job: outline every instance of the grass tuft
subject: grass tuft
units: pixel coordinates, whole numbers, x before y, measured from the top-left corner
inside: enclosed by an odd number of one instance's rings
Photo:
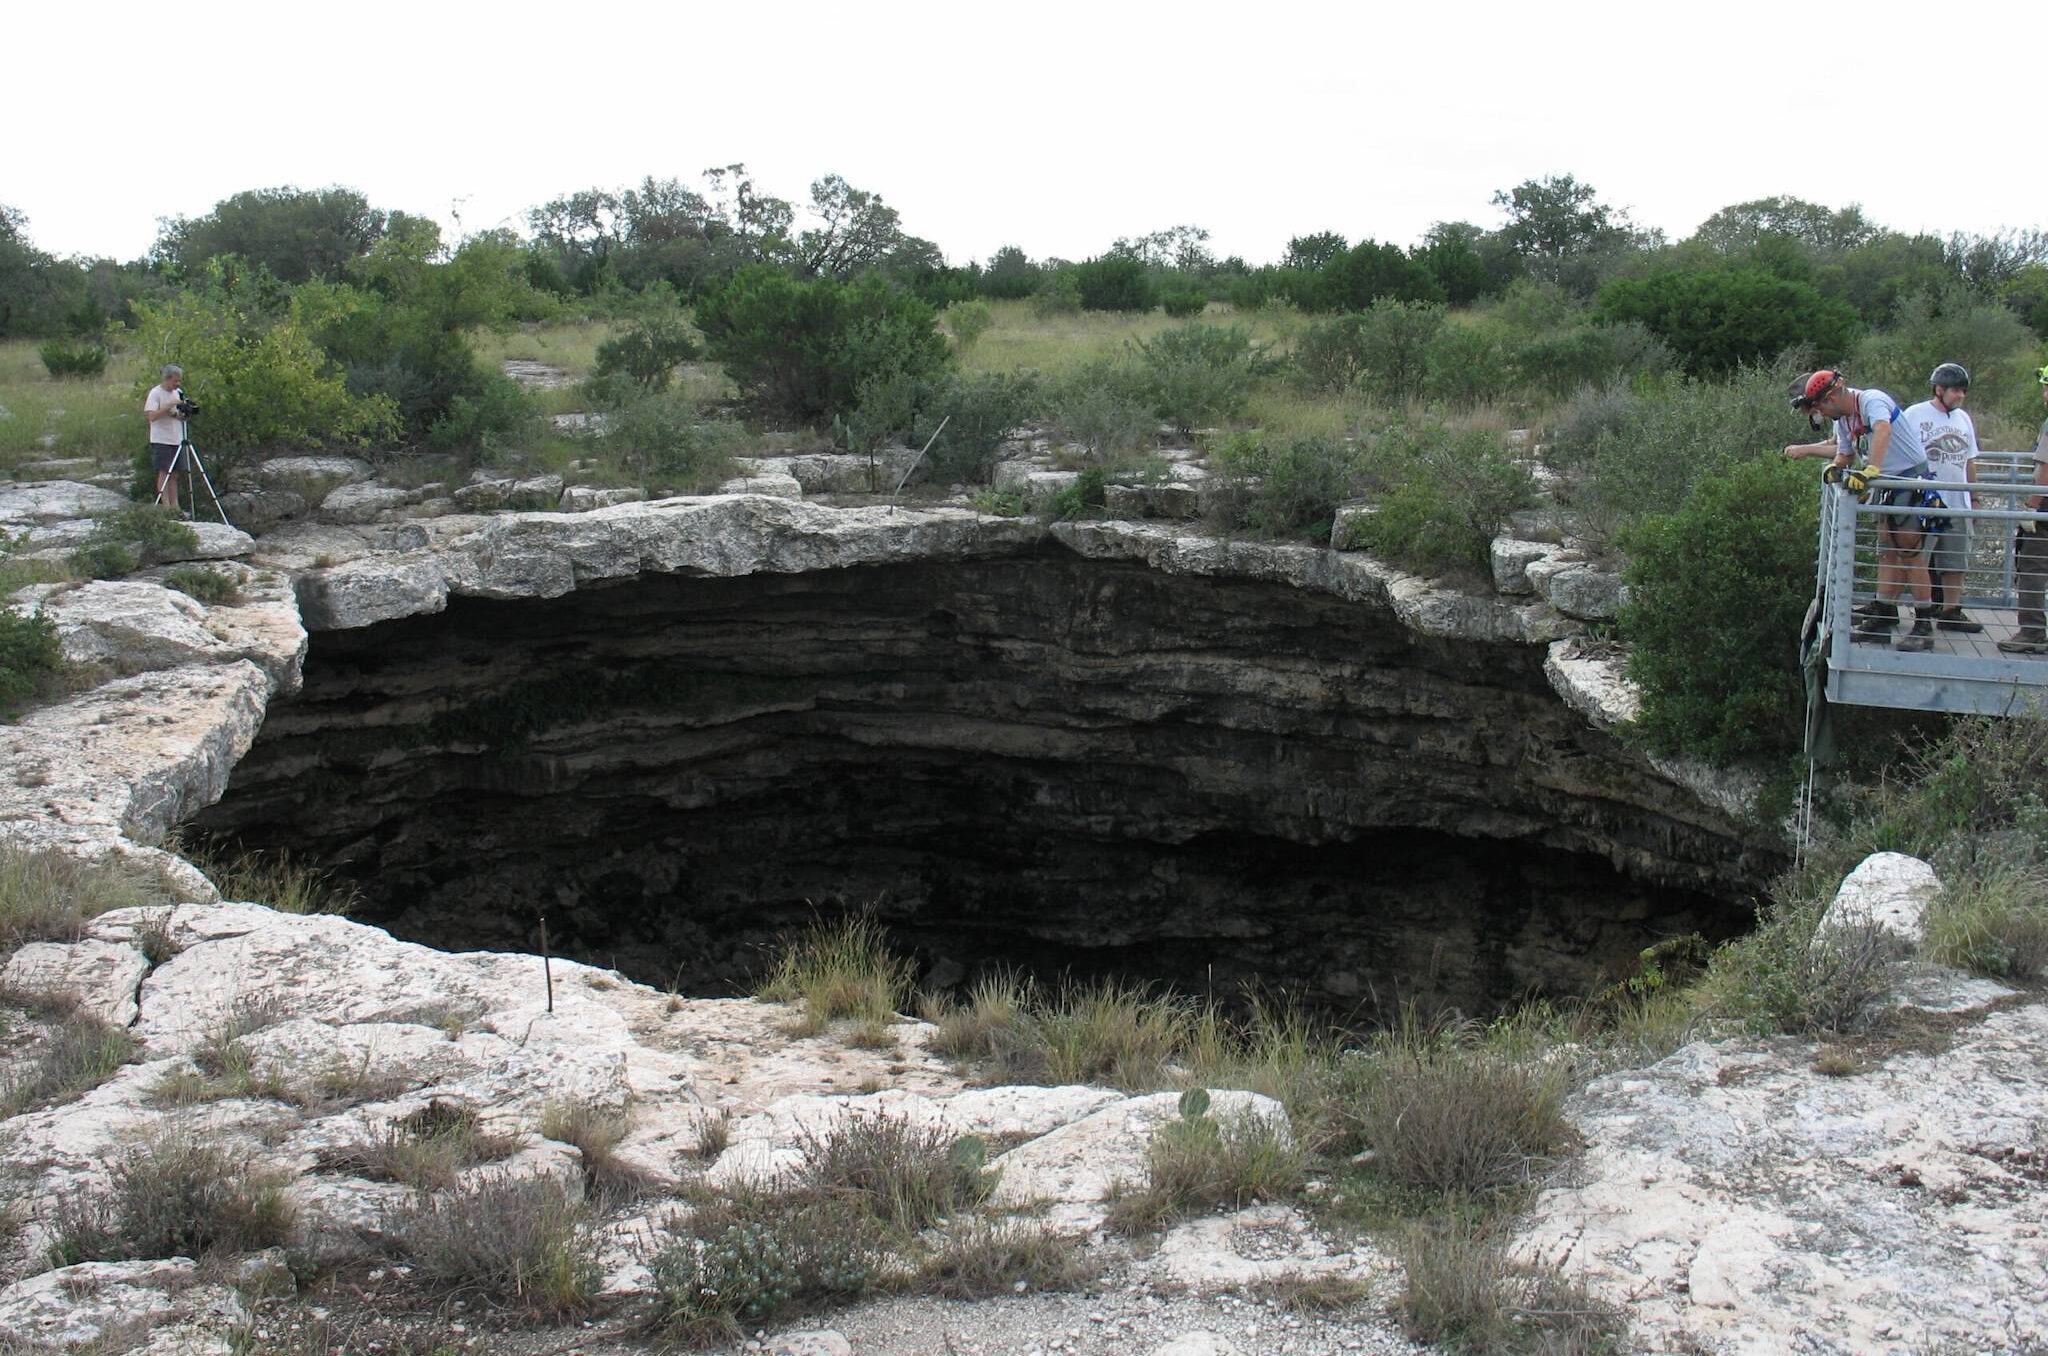
[[[806,1134],[799,1143],[806,1161],[799,1180],[803,1187],[821,1194],[846,1194],[866,1202],[880,1221],[899,1233],[915,1232],[984,1201],[995,1186],[993,1177],[985,1171],[986,1145],[976,1137],[958,1138],[934,1127],[916,1126],[897,1116],[851,1114],[838,1118],[823,1134]]]
[[[0,1118],[12,1117],[23,1111],[68,1103],[108,1080],[123,1066],[137,1061],[141,1048],[128,1032],[81,1011],[72,1002],[36,999],[36,1003],[53,1021],[49,1029],[0,1082]]]
[[[897,1009],[908,997],[912,970],[910,962],[889,952],[884,929],[870,914],[852,914],[833,923],[816,922],[786,945],[756,996],[765,1001],[800,1003],[803,1011],[791,1034],[818,1035],[836,1022],[847,1019],[866,1029],[886,1026],[896,1019]]]
[[[584,1308],[595,1296],[601,1280],[592,1221],[586,1203],[555,1177],[516,1178],[499,1172],[440,1193],[418,1193],[385,1214],[382,1231],[393,1254],[415,1267],[425,1282],[451,1290],[475,1290],[488,1299],[556,1316]]]
[[[423,1108],[391,1124],[365,1141],[322,1154],[319,1165],[325,1170],[374,1181],[398,1182],[426,1192],[454,1187],[464,1169],[508,1158],[522,1146],[522,1137],[484,1132],[477,1111],[463,1104],[433,1098]]]
[[[1551,1266],[1514,1266],[1508,1261],[1503,1240],[1496,1232],[1454,1212],[1411,1226],[1397,1247],[1405,1282],[1396,1308],[1409,1338],[1463,1353],[1540,1353],[1544,1356],[1603,1356],[1620,1350],[1626,1329],[1621,1315]]]
[[[624,1110],[608,1110],[595,1103],[581,1100],[551,1104],[544,1111],[539,1132],[545,1138],[574,1146],[579,1152],[587,1192],[608,1205],[634,1201],[648,1192],[652,1181],[645,1172],[618,1157],[616,1151],[631,1128],[630,1118]]]
[[[147,900],[150,882],[117,864],[83,862],[57,851],[25,848],[0,840],[0,952],[9,953],[30,942],[77,940],[86,921],[109,910],[142,904]]]
[[[54,1267],[85,1261],[204,1256],[250,1251],[286,1244],[294,1237],[295,1212],[283,1190],[283,1177],[253,1169],[242,1154],[202,1141],[190,1125],[172,1124],[163,1127],[112,1165],[106,1184],[59,1196],[51,1210],[48,1258]]]
[[[1088,1259],[1078,1239],[1053,1232],[1039,1224],[1023,1221],[998,1221],[976,1218],[956,1222],[942,1233],[920,1271],[918,1281],[921,1290],[947,1299],[974,1300],[1027,1291],[1073,1291],[1086,1289],[1098,1276],[1100,1268]]]
[[[212,880],[224,899],[263,904],[281,913],[346,915],[361,902],[359,891],[351,884],[336,881],[332,872],[294,859],[288,849],[271,852],[246,852],[230,856],[199,848],[185,850],[185,855]]]
[[[1301,1186],[1306,1158],[1280,1119],[1252,1111],[1215,1118],[1204,1111],[1190,1115],[1185,1112],[1181,1117],[1160,1127],[1147,1146],[1145,1186],[1117,1194],[1106,1221],[1111,1229],[1126,1234],[1150,1233],[1193,1214],[1291,1197]]]
[[[1942,964],[2000,978],[2032,979],[2048,967],[2048,870],[2032,865],[2001,863],[1963,875],[1928,909],[1926,953]]]

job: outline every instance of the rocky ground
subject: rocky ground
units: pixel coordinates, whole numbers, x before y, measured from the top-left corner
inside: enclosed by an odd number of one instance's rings
[[[1132,1175],[1174,1101],[1095,1088],[977,1087],[924,1049],[930,1029],[903,1021],[880,1051],[789,1034],[775,1004],[674,998],[591,966],[554,962],[552,1000],[537,957],[434,952],[349,921],[219,901],[207,880],[161,846],[171,829],[220,793],[273,696],[297,684],[307,627],[437,611],[449,595],[545,596],[638,571],[799,570],[986,549],[1048,528],[962,509],[827,508],[794,500],[860,469],[785,457],[721,499],[587,505],[572,485],[481,481],[442,495],[378,484],[345,459],[291,459],[266,469],[267,508],[290,510],[261,540],[214,528],[194,553],[237,583],[238,599],[211,607],[162,588],[160,567],[116,582],[31,591],[12,601],[49,612],[73,658],[104,666],[105,681],[0,729],[0,822],[11,842],[141,865],[163,883],[149,905],[103,914],[76,940],[23,947],[0,975],[13,1000],[5,1061],[17,1072],[51,1039],[53,1004],[72,1003],[132,1037],[135,1057],[77,1099],[32,1107],[0,1125],[0,1176],[13,1185],[12,1283],[0,1292],[0,1343],[195,1353],[258,1350],[605,1352],[648,1349],[629,1324],[682,1185],[767,1175],[800,1159],[810,1131],[848,1115],[888,1115],[988,1139],[1004,1204],[1082,1240],[1104,1269],[1092,1288],[965,1303],[900,1297],[814,1317],[802,1336],[766,1331],[741,1349],[820,1353],[1284,1352],[1407,1351],[1386,1306],[1399,1283],[1380,1249],[1283,1204],[1187,1223],[1138,1250],[1101,1232],[1110,1182]],[[1847,1056],[1797,1039],[1701,1041],[1651,1067],[1594,1078],[1570,1106],[1586,1147],[1522,1222],[1521,1253],[1558,1262],[1630,1318],[1630,1350],[1674,1353],[2042,1351],[2048,1344],[2042,1228],[2048,1170],[2048,1013],[2036,996],[1925,971],[1899,999],[1921,1014]],[[589,1318],[555,1330],[520,1329],[474,1298],[427,1295],[377,1249],[404,1187],[351,1171],[352,1152],[439,1106],[473,1110],[480,1130],[515,1147],[461,1171],[583,1182],[583,1153],[542,1133],[551,1111],[570,1104],[626,1118],[618,1156],[653,1186],[654,1197],[614,1211],[603,1249],[605,1299]],[[1495,591],[1449,590],[1345,553],[1216,542],[1170,520],[1054,529],[1065,546],[1193,572],[1254,574],[1387,607],[1420,632],[1550,646],[1552,684],[1595,724],[1625,717],[1630,696],[1613,663],[1576,646],[1577,619],[1612,607],[1612,587],[1555,541],[1497,543]],[[284,1253],[225,1263],[170,1259],[42,1267],[63,1203],[109,1180],[137,1144],[166,1132],[197,1136],[277,1175],[328,1278],[300,1295]],[[0,527],[31,550],[64,551],[119,497],[89,484],[53,482],[0,487]],[[1849,906],[1927,897],[1918,865],[1873,859]],[[1280,1297],[1323,1275],[1354,1282],[1364,1296],[1332,1312],[1293,1309]],[[1217,1105],[1277,1119],[1277,1106],[1219,1088]],[[1027,449],[1013,478],[1056,474]],[[489,512],[523,500],[560,511]],[[1741,795],[1702,777],[1700,795]]]

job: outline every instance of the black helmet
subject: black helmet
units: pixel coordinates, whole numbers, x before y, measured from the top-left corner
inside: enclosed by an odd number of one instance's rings
[[[1966,368],[1959,364],[1951,362],[1941,364],[1934,369],[1929,378],[1930,389],[1943,387],[1967,390],[1970,385],[1970,376]]]

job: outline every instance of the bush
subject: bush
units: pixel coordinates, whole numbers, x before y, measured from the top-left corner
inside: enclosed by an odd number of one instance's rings
[[[86,545],[72,552],[69,562],[77,573],[93,578],[114,578],[140,567],[184,556],[198,547],[197,532],[166,507],[146,503],[99,518]]]
[[[868,914],[854,914],[830,924],[819,921],[785,944],[770,973],[755,995],[763,1001],[800,1002],[804,1012],[798,1029],[805,1034],[816,1034],[842,1018],[869,1024],[886,1024],[895,1020],[898,1006],[907,998],[912,972],[910,961],[890,954],[884,929]]]
[[[675,366],[699,357],[702,348],[680,310],[666,310],[647,315],[626,332],[599,343],[595,355],[595,375],[600,379],[623,376],[644,389],[659,390],[668,387]]]
[[[985,301],[961,301],[947,307],[942,316],[944,324],[953,337],[956,345],[962,351],[972,348],[978,340],[993,324],[993,311]]]
[[[1207,309],[1208,297],[1200,291],[1189,291],[1168,292],[1161,299],[1161,305],[1167,317],[1178,320],[1191,319],[1201,315]]]
[[[1283,444],[1268,442],[1262,434],[1254,432],[1230,436],[1216,449],[1212,458],[1226,479],[1226,491],[1217,497],[1217,513],[1226,529],[1248,529],[1263,536],[1328,542],[1337,505],[1359,492],[1360,451],[1349,445],[1323,439],[1295,439]]]
[[[994,1179],[984,1171],[986,1147],[977,1137],[958,1138],[932,1126],[916,1126],[898,1116],[852,1114],[838,1118],[824,1133],[806,1133],[799,1146],[805,1158],[799,1185],[822,1195],[845,1194],[863,1200],[878,1219],[899,1234],[909,1235],[981,1203],[993,1189]]]
[[[57,1199],[51,1222],[50,1262],[59,1267],[83,1261],[207,1256],[260,1250],[290,1242],[296,1215],[283,1190],[282,1179],[252,1170],[244,1155],[196,1140],[188,1127],[164,1128],[112,1164],[105,1187],[89,1187]]]
[[[639,1198],[651,1186],[647,1173],[618,1157],[616,1151],[630,1130],[630,1119],[623,1110],[611,1110],[589,1101],[579,1100],[547,1106],[539,1129],[544,1138],[574,1146],[578,1150],[587,1191],[610,1206]]]
[[[887,1241],[883,1228],[859,1197],[801,1189],[779,1190],[740,1185],[699,1196],[684,1224],[692,1236],[664,1250],[650,1263],[658,1299],[653,1323],[671,1337],[702,1343],[733,1335],[743,1317],[750,1326],[768,1322],[794,1304],[811,1300],[856,1298],[880,1285],[887,1258]]]
[[[650,390],[608,406],[599,442],[631,474],[652,485],[698,491],[711,489],[734,473],[732,459],[750,440],[743,425],[728,420],[706,419],[688,394],[680,390]]]
[[[920,1289],[947,1299],[976,1300],[1029,1291],[1064,1291],[1085,1289],[1099,1272],[1085,1257],[1079,1240],[1029,1222],[970,1219],[957,1222],[944,1232],[920,1273]]]
[[[235,581],[222,572],[201,566],[181,566],[167,572],[163,581],[165,586],[209,605],[229,602],[237,597],[239,592]]]
[[[1053,424],[1062,437],[1081,446],[1090,458],[1105,459],[1122,452],[1157,448],[1159,422],[1133,365],[1112,359],[1100,359],[1074,370],[1054,388],[1051,399]]]
[[[1033,416],[1042,404],[1041,384],[1033,372],[954,375],[934,381],[900,374],[864,385],[858,406],[843,424],[848,443],[856,450],[871,450],[895,439],[925,452],[917,471],[929,480],[985,482],[992,476],[997,450],[1013,429]]]
[[[1154,412],[1183,433],[1241,414],[1263,361],[1248,333],[1239,327],[1191,324],[1162,332],[1151,341],[1134,341],[1138,386]]]
[[[1514,390],[1518,382],[1510,344],[1502,327],[1484,320],[1451,319],[1437,330],[1423,357],[1424,388],[1430,398],[1455,406],[1481,405],[1500,400]]]
[[[1629,675],[1641,691],[1642,713],[1630,728],[1652,751],[1724,763],[1788,753],[1801,747],[1805,700],[1799,665],[1800,630],[1813,589],[1815,489],[1812,473],[1775,457],[1761,457],[1700,480],[1677,511],[1639,519],[1623,537],[1629,598],[1618,622],[1630,645]]]
[[[45,696],[53,690],[65,664],[54,620],[39,612],[25,615],[0,605],[0,718],[14,720],[24,704]]]
[[[1111,1229],[1128,1234],[1154,1231],[1192,1214],[1288,1197],[1300,1188],[1303,1175],[1303,1157],[1280,1119],[1249,1110],[1240,1115],[1218,1118],[1207,1115],[1208,1093],[1202,1089],[1182,1094],[1180,1117],[1158,1128],[1146,1148],[1146,1182],[1141,1189],[1118,1196],[1113,1202],[1106,1222]]]
[[[95,377],[103,374],[107,358],[107,350],[101,345],[83,342],[73,342],[59,338],[44,342],[38,350],[42,363],[52,378]]]
[[[1784,897],[1762,909],[1755,930],[1716,949],[1698,989],[1697,1001],[1713,1015],[1739,1020],[1759,1034],[1786,1033],[1805,1035],[1842,1032],[1860,1026],[1871,1003],[1885,990],[1896,951],[1875,928],[1850,929],[1821,947],[1812,944],[1828,900],[1814,895]]]
[[[399,431],[398,403],[380,395],[359,395],[334,374],[295,311],[273,321],[215,293],[187,291],[139,308],[138,352],[152,365],[181,362],[189,376],[188,393],[202,404],[194,439],[202,444],[213,483],[223,492],[242,487],[248,454],[258,449],[361,445]]]
[[[425,1192],[455,1187],[462,1169],[507,1158],[522,1147],[521,1137],[484,1132],[477,1112],[467,1105],[434,1099],[421,1109],[390,1124],[363,1141],[324,1153],[319,1163],[323,1169],[369,1180],[401,1183]]]
[[[1788,280],[1759,269],[1673,269],[1637,278],[1619,278],[1607,283],[1599,295],[1598,310],[1608,322],[1638,321],[1676,352],[1683,370],[1696,377],[1728,375],[1742,364],[1768,360],[1788,349],[1805,346],[1830,354],[1845,353],[1859,323],[1852,306],[1826,298],[1809,283]]]
[[[1813,440],[1804,419],[1788,409],[1784,393],[1796,370],[1789,362],[1743,368],[1724,383],[1674,377],[1633,386],[1616,385],[1581,392],[1565,410],[1550,458],[1565,479],[1564,494],[1575,534],[1597,546],[1610,544],[1627,523],[1642,515],[1669,512],[1702,480],[1722,477],[1765,450],[1775,455],[1786,444]]]
[[[1032,298],[1032,311],[1039,320],[1076,313],[1083,307],[1076,270],[1070,266],[1046,275],[1042,287]]]
[[[414,1266],[425,1282],[450,1289],[476,1290],[491,1300],[520,1304],[550,1315],[577,1311],[595,1297],[602,1278],[596,1259],[596,1244],[587,1207],[555,1177],[516,1178],[502,1171],[438,1195],[418,1193],[388,1211],[382,1232],[395,1255]]]
[[[1072,268],[1066,276],[1071,276],[1080,307],[1085,310],[1141,313],[1149,311],[1157,304],[1157,295],[1150,275],[1143,261],[1127,255],[1111,254],[1089,260]]]
[[[1376,442],[1366,456],[1367,473],[1381,491],[1377,511],[1351,520],[1351,538],[1344,545],[1365,547],[1417,571],[1432,573],[1461,569],[1490,570],[1491,544],[1514,513],[1534,500],[1534,482],[1527,469],[1510,457],[1499,429],[1459,429],[1427,424],[1412,430],[1396,430]]]
[[[872,274],[850,284],[828,279],[800,282],[772,267],[754,264],[702,298],[696,316],[710,352],[749,399],[773,414],[809,420],[852,411],[864,384],[894,375],[933,377],[947,368],[951,358],[930,306]]]

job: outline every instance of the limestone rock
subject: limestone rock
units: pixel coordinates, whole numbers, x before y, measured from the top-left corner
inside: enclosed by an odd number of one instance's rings
[[[1815,931],[1814,944],[1817,948],[1854,929],[1873,928],[1908,950],[1916,950],[1926,939],[1925,913],[1928,907],[1939,895],[1942,887],[1931,866],[1917,858],[1894,852],[1870,854],[1845,878]]]
[[[1347,1276],[1362,1279],[1371,1272],[1365,1256],[1336,1252],[1324,1241],[1298,1209],[1284,1204],[1263,1204],[1225,1215],[1186,1221],[1169,1229],[1149,1263],[1164,1283],[1207,1293],[1223,1290],[1241,1290],[1324,1277]]]
[[[646,491],[638,487],[607,487],[572,484],[565,486],[560,497],[559,510],[565,513],[583,512],[624,503],[644,501],[647,497]]]
[[[1151,1349],[1149,1356],[1239,1356],[1239,1348],[1225,1337],[1206,1330],[1194,1330],[1174,1338]]]
[[[175,1321],[199,1319],[222,1329],[246,1324],[250,1315],[234,1292],[221,1285],[201,1283],[197,1263],[183,1257],[164,1260],[84,1263],[46,1272],[12,1284],[0,1293],[0,1337],[12,1342],[43,1344],[65,1348],[85,1346],[134,1325],[154,1326]]]
[[[299,571],[314,568],[328,568],[360,558],[377,549],[368,532],[334,524],[300,521],[280,525],[258,536],[253,556],[257,562],[278,568]]]
[[[992,1200],[998,1206],[1022,1207],[1049,1202],[1048,1220],[1057,1228],[1094,1228],[1104,1219],[1114,1187],[1143,1182],[1146,1148],[1153,1134],[1179,1114],[1179,1094],[1167,1092],[1125,1098],[1014,1148],[991,1162],[1002,1173]],[[1235,1090],[1212,1090],[1209,1115],[1220,1120],[1252,1115],[1277,1124],[1284,1134],[1288,1118],[1279,1103],[1263,1095]]]
[[[335,490],[371,479],[375,470],[368,462],[352,457],[319,455],[268,458],[256,467],[256,477],[267,488],[296,493],[311,507],[325,507]]]
[[[325,497],[318,507],[319,517],[328,522],[344,525],[360,525],[376,522],[381,515],[413,503],[418,496],[416,492],[375,482],[359,482],[340,486]]]
[[[1536,558],[1525,563],[1523,573],[1530,585],[1562,613],[1582,620],[1611,620],[1617,616],[1626,600],[1626,591],[1617,572],[1562,552]]]
[[[392,559],[382,557],[358,559],[328,568],[311,570],[298,576],[298,599],[304,621],[310,631],[370,625],[378,621],[443,611],[449,590],[443,565],[431,556]]]
[[[207,607],[184,594],[150,581],[93,581],[46,599],[41,610],[55,621],[65,656],[75,662],[104,664],[129,673],[207,662],[221,656],[226,646],[206,628]]]
[[[757,458],[734,458],[735,465],[745,477],[789,476],[797,482],[805,495],[891,493],[911,466],[918,453],[913,448],[893,447],[881,449],[872,457],[848,453],[809,453]]]
[[[457,504],[470,511],[515,510],[553,510],[559,503],[564,486],[561,476],[543,475],[529,478],[482,478],[455,491],[453,497]]]
[[[1502,594],[1526,594],[1536,592],[1536,586],[1527,573],[1530,565],[1550,555],[1557,548],[1547,543],[1527,541],[1505,536],[1494,539],[1490,549],[1491,566],[1495,587]]]
[[[107,489],[70,481],[0,484],[0,525],[12,532],[40,524],[99,516],[119,512],[131,506],[126,496]]]
[[[282,489],[256,489],[225,492],[220,495],[221,508],[231,522],[253,534],[259,534],[284,521],[295,518],[307,512],[309,506],[305,498],[296,492]]]
[[[1518,1239],[1521,1256],[1563,1259],[1599,1296],[1627,1306],[1636,1332],[1659,1334],[1663,1350],[1798,1351],[1840,1356],[1885,1349],[1902,1333],[1956,1350],[2002,1350],[2048,1340],[2048,1255],[2038,1246],[2048,1209],[2038,1178],[2044,1153],[2040,1109],[2048,1081],[2048,1006],[2003,1009],[1955,1031],[1946,1050],[1897,1053],[1854,1077],[1833,1077],[1811,1070],[1815,1046],[1792,1041],[1696,1043],[1652,1067],[1602,1076],[1573,1098],[1567,1110],[1588,1145],[1570,1181],[1545,1191]]]
[[[766,1356],[852,1356],[853,1348],[846,1338],[837,1331],[828,1329],[790,1333],[771,1339],[765,1349]]]
[[[136,989],[150,967],[140,948],[127,941],[87,940],[71,944],[33,943],[19,948],[0,970],[0,988],[24,993],[63,995],[75,1001],[81,1011],[116,1027],[128,1027],[137,1017]]]
[[[14,471],[16,478],[27,481],[86,481],[99,472],[100,464],[94,457],[58,458],[30,461],[19,464]]]
[[[791,475],[774,473],[764,473],[751,476],[732,478],[720,484],[716,492],[722,495],[752,494],[784,499],[801,499],[804,493],[801,484]]]
[[[166,564],[186,561],[230,560],[247,556],[253,550],[253,538],[247,533],[226,523],[196,519],[186,524],[198,540],[193,546],[172,548],[160,551],[156,559]]]

